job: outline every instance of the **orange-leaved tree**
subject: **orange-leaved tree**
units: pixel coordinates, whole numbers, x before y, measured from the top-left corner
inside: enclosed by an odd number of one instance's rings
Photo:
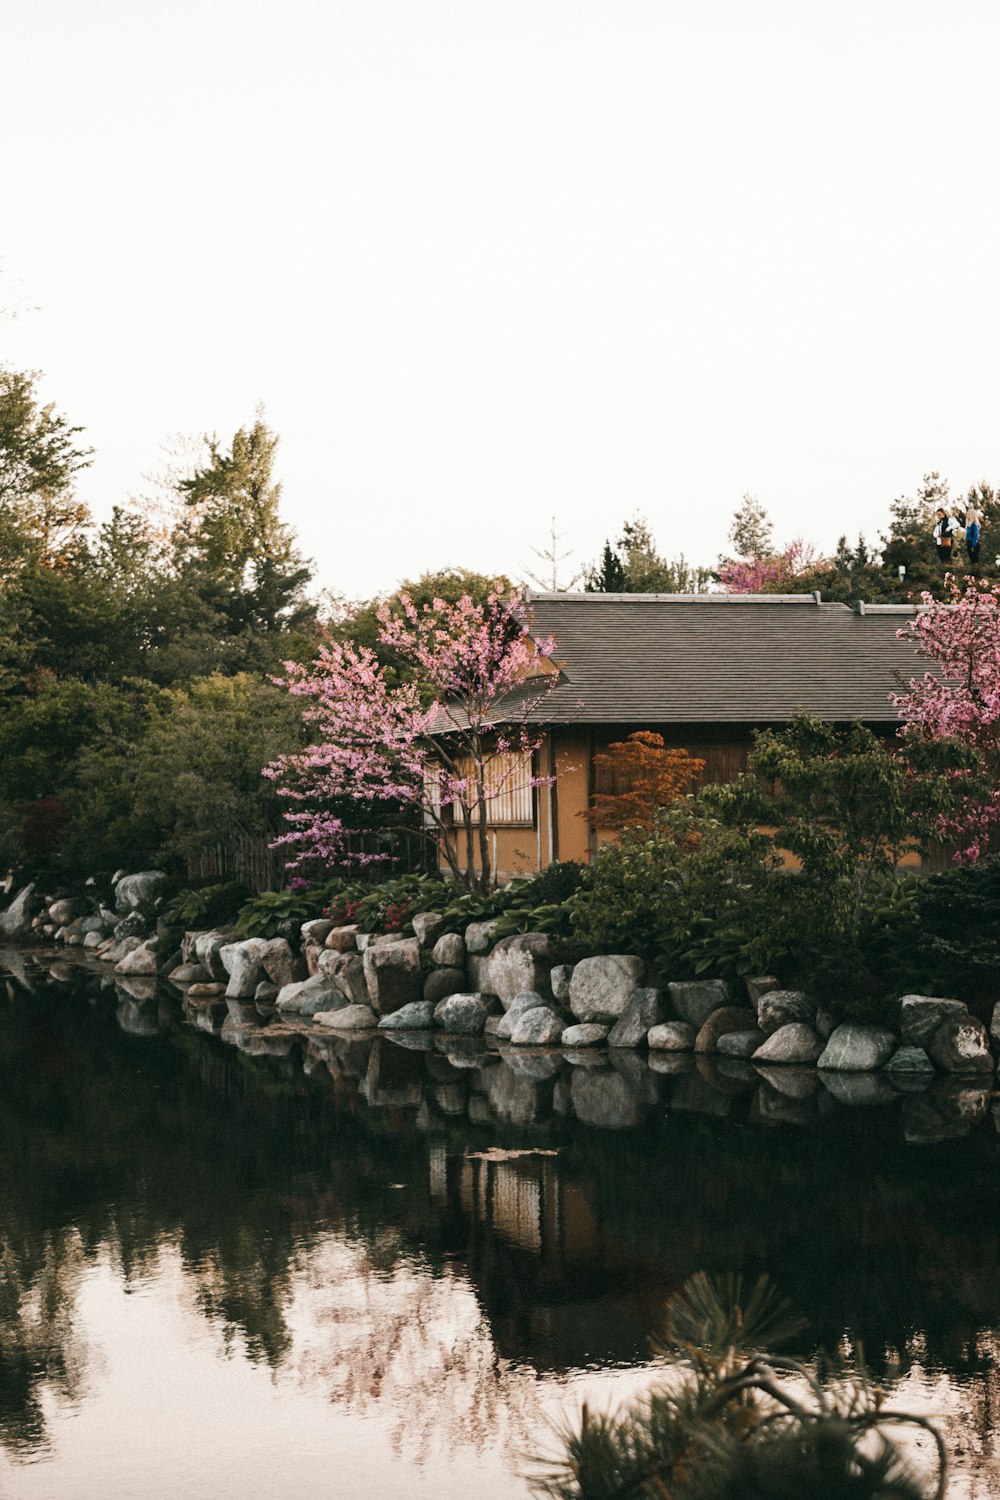
[[[593,763],[596,776],[609,790],[595,793],[585,815],[591,827],[610,830],[652,831],[657,812],[690,791],[704,767],[704,761],[679,748],[667,748],[661,735],[648,731],[636,731],[623,741],[612,743],[606,752],[595,755]]]

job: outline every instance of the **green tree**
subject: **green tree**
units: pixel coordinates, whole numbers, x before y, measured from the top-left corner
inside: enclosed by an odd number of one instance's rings
[[[745,493],[731,523],[728,538],[734,545],[738,557],[747,560],[757,559],[770,556],[774,550],[772,524],[763,505],[751,494]]]
[[[73,426],[50,405],[40,405],[36,389],[39,374],[0,367],[0,581],[8,582],[16,571],[31,561],[51,567],[61,566],[79,543],[90,516],[72,494],[75,475],[91,462],[92,450],[79,445],[80,427]]]
[[[622,532],[614,546],[606,540],[600,563],[586,570],[584,587],[587,592],[630,593],[698,593],[707,589],[712,579],[711,571],[688,563],[682,553],[675,559],[666,559],[658,553],[649,523],[643,517],[637,516],[623,524]]]

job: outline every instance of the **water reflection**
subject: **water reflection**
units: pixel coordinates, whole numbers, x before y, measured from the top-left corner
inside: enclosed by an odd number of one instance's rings
[[[875,1370],[903,1382],[903,1404],[919,1398],[948,1410],[974,1494],[992,1494],[1000,1311],[1000,1159],[987,1086],[949,1082],[902,1094],[877,1079],[831,1088],[811,1070],[754,1068],[738,1060],[538,1053],[424,1036],[395,1043],[270,1024],[253,1007],[181,1006],[179,998],[65,972],[46,987],[37,963],[19,961],[0,1028],[0,1204],[0,1442],[12,1458],[38,1460],[58,1447],[64,1412],[101,1399],[105,1353],[79,1313],[87,1279],[103,1266],[127,1289],[180,1277],[184,1302],[221,1350],[353,1417],[378,1420],[386,1443],[411,1464],[462,1451],[496,1454],[514,1494],[513,1455],[543,1442],[538,1408],[576,1371],[648,1367],[647,1339],[668,1296],[697,1269],[769,1271],[810,1322],[800,1353],[862,1342]]]

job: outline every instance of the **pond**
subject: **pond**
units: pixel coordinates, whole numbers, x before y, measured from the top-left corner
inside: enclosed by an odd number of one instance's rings
[[[0,963],[0,1494],[12,1500],[77,1500],[332,1496],[361,1500],[527,1496],[531,1457],[558,1449],[552,1426],[587,1402],[614,1407],[662,1374],[648,1344],[667,1300],[696,1270],[766,1272],[807,1322],[799,1353],[863,1351],[896,1405],[934,1415],[946,1434],[955,1473],[949,1496],[1000,1495],[1000,1152],[990,1087],[941,1083],[904,1096],[882,1087],[836,1097],[812,1073],[670,1060],[657,1072],[638,1055],[575,1058],[417,1039],[411,1046],[221,1023],[220,1013],[186,1011],[177,992],[127,989],[83,968],[7,951]]]

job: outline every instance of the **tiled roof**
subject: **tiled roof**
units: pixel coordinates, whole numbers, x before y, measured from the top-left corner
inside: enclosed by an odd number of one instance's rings
[[[910,643],[897,639],[896,633],[915,612],[908,606],[857,606],[822,603],[814,596],[556,594],[529,594],[527,601],[536,638],[555,637],[553,659],[561,668],[561,681],[531,717],[559,723],[783,723],[803,709],[829,721],[895,722],[897,715],[887,696],[904,681],[927,670]]]

